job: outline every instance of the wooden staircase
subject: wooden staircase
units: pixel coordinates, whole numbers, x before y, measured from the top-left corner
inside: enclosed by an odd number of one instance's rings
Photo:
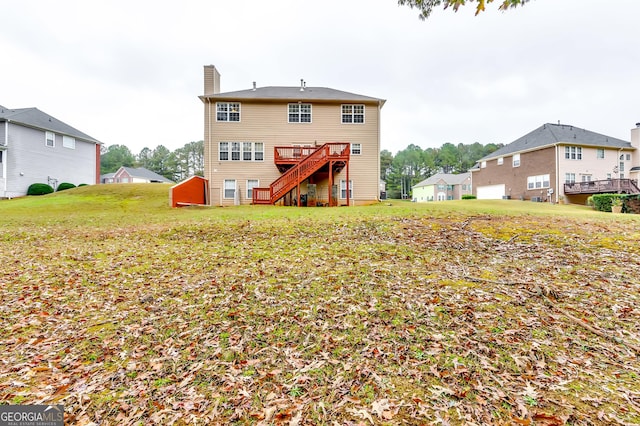
[[[253,188],[253,204],[274,204],[283,197],[294,189],[299,187],[300,184],[317,172],[325,166],[329,165],[329,173],[330,178],[336,169],[340,169],[348,164],[350,153],[350,143],[326,143],[318,148],[308,151],[308,155],[304,155],[300,159],[296,160],[294,165],[283,173],[279,178],[272,182],[269,188]]]

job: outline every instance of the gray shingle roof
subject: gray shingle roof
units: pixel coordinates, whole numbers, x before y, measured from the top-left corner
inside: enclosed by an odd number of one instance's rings
[[[509,155],[520,152],[529,151],[558,144],[569,145],[576,145],[609,148],[624,148],[631,149],[632,146],[630,142],[597,133],[566,124],[553,124],[547,123],[505,146],[482,158],[478,161],[483,161]]]
[[[170,180],[161,175],[142,167],[138,168],[128,167],[122,166],[121,168],[125,170],[130,176],[140,178],[151,181],[156,181],[168,183],[174,183]]]
[[[17,123],[25,126],[32,127],[65,135],[70,136],[90,142],[100,144],[100,142],[92,137],[57,119],[35,108],[30,108],[10,109],[0,106],[0,121],[5,121]]]
[[[199,98],[203,99],[230,100],[272,100],[295,101],[334,101],[357,102],[374,102],[383,105],[386,100],[323,87],[307,87],[303,90],[298,87],[269,86],[246,90],[222,93],[211,95],[204,95]]]
[[[420,187],[428,186],[437,184],[442,181],[449,185],[454,185],[463,184],[461,183],[472,175],[469,171],[465,173],[455,174],[437,173],[424,180],[413,186],[413,188]]]

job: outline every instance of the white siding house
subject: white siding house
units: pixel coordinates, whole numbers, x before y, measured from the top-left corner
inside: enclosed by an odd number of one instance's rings
[[[68,182],[76,185],[99,183],[100,151],[100,142],[84,133],[53,117],[35,108],[11,109],[0,106],[0,198],[9,198],[25,195],[29,186],[34,183],[47,183],[55,188],[59,183]]]

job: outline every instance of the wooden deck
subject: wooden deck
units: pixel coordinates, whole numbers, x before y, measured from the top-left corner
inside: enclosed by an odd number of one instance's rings
[[[611,193],[620,193],[633,194],[640,193],[640,189],[637,185],[637,181],[629,179],[609,179],[605,180],[599,180],[595,181],[570,183],[564,184],[564,193],[567,195],[588,194]]]

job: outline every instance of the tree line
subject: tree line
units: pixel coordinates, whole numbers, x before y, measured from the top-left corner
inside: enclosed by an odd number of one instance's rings
[[[466,172],[475,165],[480,158],[490,154],[503,146],[503,144],[492,144],[483,145],[477,142],[471,145],[446,143],[439,148],[431,148],[423,149],[416,145],[412,144],[402,151],[397,152],[395,156],[389,150],[383,150],[380,154],[381,174],[380,178],[386,183],[387,198],[410,198],[412,186],[437,173],[446,173],[457,174]]]
[[[380,154],[381,173],[380,179],[386,182],[386,189],[388,198],[401,198],[410,196],[412,186],[438,172],[455,174],[467,172],[478,160],[500,148],[504,144],[491,144],[483,145],[477,142],[471,145],[446,143],[439,148],[431,148],[423,149],[413,143],[394,155],[389,150],[382,150]],[[181,148],[171,151],[161,144],[153,150],[145,147],[135,156],[126,145],[113,145],[103,148],[101,154],[101,174],[112,173],[118,170],[121,166],[132,167],[144,167],[173,181],[178,182],[195,175],[204,176],[204,141],[189,142]]]
[[[204,170],[204,142],[202,141],[191,142],[172,152],[162,144],[152,150],[146,147],[135,156],[126,145],[113,145],[102,148],[100,160],[101,168],[101,174],[112,173],[118,170],[121,166],[130,167],[143,167],[176,182],[180,181],[195,175],[203,176]]]

